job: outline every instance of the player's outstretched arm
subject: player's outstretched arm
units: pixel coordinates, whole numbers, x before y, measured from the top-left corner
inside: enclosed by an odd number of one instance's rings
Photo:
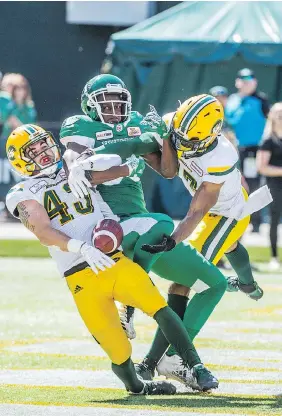
[[[190,205],[189,210],[187,214],[184,219],[180,222],[175,230],[171,236],[177,244],[189,237],[203,218],[208,212],[216,203],[218,199],[219,193],[223,183],[219,184],[208,182],[203,182],[195,194]]]
[[[171,236],[164,235],[160,243],[153,245],[143,245],[141,249],[153,254],[172,250],[175,246],[177,244],[188,238],[190,234],[194,231],[197,226],[210,209],[214,206],[217,201],[222,184],[218,184],[207,182],[203,182],[195,194],[193,198],[188,212],[184,219],[179,224]]]
[[[73,239],[56,229],[52,228],[51,222],[45,209],[35,200],[21,201],[17,206],[19,217],[24,226],[36,235],[42,245],[67,252],[78,253],[82,256],[96,274],[101,270],[102,271],[115,265],[115,261],[99,250],[83,241]]]
[[[17,205],[17,209],[19,214],[19,218],[25,227],[29,229],[39,240],[43,245],[48,246],[55,246],[64,251],[68,251],[67,246],[70,239],[67,235],[51,227],[51,223],[47,213],[43,207],[37,201],[33,200],[29,200],[21,202]]]
[[[170,157],[165,156],[160,152],[152,152],[154,153],[147,154],[143,156],[144,159],[149,166],[158,173],[165,178],[170,179],[174,178],[177,175],[178,171],[178,165],[177,156],[175,161],[170,160]],[[166,148],[171,146],[171,142],[163,140],[165,141],[164,142],[163,148]]]

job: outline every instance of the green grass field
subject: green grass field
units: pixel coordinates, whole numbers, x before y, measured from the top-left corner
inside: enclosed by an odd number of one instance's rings
[[[282,289],[280,276],[260,273],[256,276],[265,289],[265,296],[257,303],[252,301],[242,294],[226,294],[207,325],[205,331],[198,337],[196,344],[207,365],[220,379],[222,390],[207,394],[182,391],[173,397],[140,397],[130,396],[119,387],[108,386],[107,378],[103,386],[93,387],[97,383],[103,383],[103,373],[111,377],[109,360],[100,353],[88,333],[76,310],[64,280],[60,278],[52,261],[46,258],[18,258],[0,257],[0,288],[2,295],[0,310],[0,412],[1,416],[1,403],[13,403],[46,405],[138,409],[143,411],[162,410],[163,414],[169,416],[172,411],[182,414],[197,412],[201,414],[268,415],[281,416],[282,390],[281,315],[282,311],[281,300]],[[133,358],[139,359],[138,349],[150,344],[156,326],[153,321],[140,313],[136,320],[138,339],[134,344]],[[9,252],[21,253],[28,257],[35,252],[37,257],[46,257],[46,250],[33,242],[11,242],[10,246],[1,243],[1,254],[7,256]],[[154,280],[164,295],[168,283],[154,276]],[[58,386],[57,379],[52,380],[57,371],[64,375]],[[68,384],[71,374],[77,374],[78,381],[72,379],[72,385]],[[68,348],[64,349],[61,345],[74,346],[72,350]],[[46,386],[44,377],[49,380]],[[223,356],[222,362],[217,358]],[[74,369],[77,373],[71,373]]]

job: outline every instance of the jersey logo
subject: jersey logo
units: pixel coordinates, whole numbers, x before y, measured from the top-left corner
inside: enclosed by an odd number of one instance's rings
[[[141,135],[141,131],[140,127],[128,127],[127,130],[128,136],[132,137],[135,136],[139,136]]]
[[[96,139],[99,140],[107,140],[113,138],[113,132],[110,130],[104,130],[106,131],[97,132],[96,135]]]
[[[34,185],[29,188],[30,191],[34,194],[35,194],[41,190],[42,188],[46,187],[47,183],[47,181],[45,180],[41,180]]]
[[[201,177],[203,176],[203,170],[199,167],[195,161],[192,161],[190,167],[191,165],[191,169],[195,172]]]
[[[117,132],[121,132],[123,128],[124,127],[120,124],[117,124],[116,126],[116,130]]]

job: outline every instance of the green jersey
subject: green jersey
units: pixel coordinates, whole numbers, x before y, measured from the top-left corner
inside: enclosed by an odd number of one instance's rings
[[[0,135],[2,130],[1,126],[5,124],[10,116],[14,113],[15,109],[15,105],[10,95],[4,92],[0,92]],[[6,139],[9,135],[2,136]]]
[[[121,157],[123,162],[133,154],[137,157],[158,151],[159,147],[156,137],[159,135],[158,128],[152,126],[143,121],[143,117],[139,112],[132,111],[129,118],[126,122],[113,125],[95,121],[87,116],[81,115],[71,117],[65,120],[61,128],[60,135],[61,142],[67,147],[67,143],[75,142],[93,149],[98,153],[117,154]],[[122,218],[142,213],[148,212],[145,205],[144,196],[140,178],[133,178],[127,177],[108,182],[97,187],[103,198],[110,207],[114,213]]]

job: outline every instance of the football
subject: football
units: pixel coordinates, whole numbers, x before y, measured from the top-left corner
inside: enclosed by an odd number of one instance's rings
[[[102,219],[97,225],[94,229],[92,239],[93,246],[101,251],[106,254],[108,254],[114,251],[121,245],[123,237],[123,231],[121,225],[116,221],[112,219]]]

